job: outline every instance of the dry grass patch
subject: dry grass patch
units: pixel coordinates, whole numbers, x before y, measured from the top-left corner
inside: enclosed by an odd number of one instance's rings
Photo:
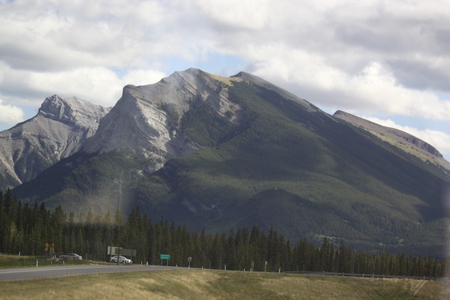
[[[243,81],[241,80],[243,79],[234,77],[232,78],[228,77],[224,77],[208,73],[212,78],[221,82],[228,86],[231,86],[233,81]]]
[[[417,297],[424,297],[422,298],[416,298],[419,299],[428,299],[430,298],[425,298],[426,295],[434,295],[434,299],[445,300],[450,299],[450,285],[447,281],[447,283],[435,281],[427,281],[421,288],[417,295]]]
[[[450,288],[441,282],[429,281],[421,288],[417,295],[412,296],[422,282],[418,280],[401,280],[362,278],[352,278],[266,273],[231,271],[190,270],[161,271],[91,275],[75,277],[22,282],[0,283],[0,299],[140,299],[240,299],[379,299],[449,299],[450,293]]]
[[[266,288],[269,288],[278,292],[280,296],[286,297],[286,299],[361,299],[361,291],[354,288],[349,288],[348,284],[339,280],[334,280],[334,278],[324,277],[319,278],[315,276],[311,277],[286,276],[286,277],[273,280],[268,280],[265,284]],[[279,286],[283,287],[281,290]]]

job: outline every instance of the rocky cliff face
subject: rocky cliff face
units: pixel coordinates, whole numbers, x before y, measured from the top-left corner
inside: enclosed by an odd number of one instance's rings
[[[239,124],[239,105],[230,101],[228,95],[228,89],[232,81],[243,81],[260,86],[277,93],[290,100],[296,101],[312,112],[317,110],[312,105],[290,93],[258,77],[243,72],[228,78],[212,75],[197,69],[189,69],[185,71],[177,72],[155,84],[140,86],[129,85],[124,87],[122,97],[111,110],[76,98],[63,98],[56,95],[46,98],[37,115],[31,119],[0,133],[0,189],[16,186],[32,179],[46,168],[80,150],[89,153],[107,153],[118,149],[130,151],[149,162],[142,168],[148,172],[152,172],[161,168],[168,159],[191,153],[203,147],[185,134],[183,126],[183,118],[197,101],[205,103],[217,118],[226,123]]]
[[[97,129],[100,119],[106,115],[109,109],[88,102],[75,97],[69,98],[63,98],[55,95],[45,99],[37,115],[33,118],[0,133],[0,185],[0,189],[4,190],[8,187],[13,187],[32,179],[38,174],[48,167],[79,150],[82,143],[88,138],[94,134]]]
[[[227,112],[236,112],[239,108],[236,104],[229,102],[226,87],[227,83],[230,79],[211,75],[198,69],[189,69],[182,72],[177,72],[155,84],[140,86],[129,85],[124,87],[122,97],[111,111],[100,123],[97,133],[84,144],[82,150],[89,153],[103,153],[119,149],[131,151],[148,159],[149,165],[145,168],[152,171],[160,169],[168,159],[185,155],[198,150],[201,146],[187,137],[183,130],[182,119],[184,115],[195,101],[199,100],[207,103],[218,118],[222,118],[226,122],[238,122],[237,118],[226,117]]]

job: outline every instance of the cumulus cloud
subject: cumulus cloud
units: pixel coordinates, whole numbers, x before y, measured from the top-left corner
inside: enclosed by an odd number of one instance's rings
[[[2,100],[0,99],[0,121],[9,125],[13,125],[18,123],[24,120],[25,116],[23,110],[19,107],[11,105],[4,105]]]
[[[180,19],[175,16],[171,4],[165,4],[158,1],[86,1],[82,0],[66,2],[38,1],[31,3],[21,0],[17,0],[10,3],[2,3],[0,9],[0,94],[7,103],[18,103],[39,106],[45,97],[56,93],[65,96],[76,96],[98,104],[113,106],[121,94],[122,87],[127,84],[147,84],[155,82],[165,76],[163,59],[173,56],[179,56],[190,59],[195,59],[191,52],[198,52],[192,41],[183,34],[177,33]],[[115,70],[121,70],[120,75]]]
[[[281,85],[319,105],[347,109],[353,108],[361,111],[380,112],[449,121],[450,106],[448,101],[439,100],[436,95],[437,91],[448,93],[450,89],[447,83],[450,78],[450,57],[439,36],[449,31],[445,29],[449,25],[442,7],[448,7],[449,3],[443,2],[429,6],[425,3],[413,1],[406,2],[392,1],[387,2],[375,1],[356,2],[350,1],[330,1],[323,5],[311,5],[301,2],[288,10],[280,12],[280,7],[272,3],[265,3],[272,16],[283,15],[283,19],[274,20],[270,16],[265,24],[259,27],[263,30],[241,32],[232,39],[225,37],[239,55],[244,57],[249,63],[249,69],[254,73]],[[304,19],[296,14],[300,11],[309,15]]]
[[[135,69],[127,71],[123,74],[119,74],[107,68],[99,67],[93,67],[89,68],[85,67],[66,71],[52,72],[40,72],[17,70],[13,70],[9,68],[3,68],[3,72],[6,76],[0,82],[0,88],[3,92],[7,91],[11,95],[20,95],[23,97],[37,97],[36,101],[42,102],[44,98],[50,95],[55,94],[65,97],[75,96],[103,106],[112,106],[120,98],[123,87],[128,84],[142,85],[154,83],[163,77],[164,73],[156,71]]]
[[[418,0],[404,1],[381,1],[326,0],[318,2],[291,0],[270,1],[266,0],[218,0],[213,2],[204,0],[142,1],[138,0],[60,1],[36,1],[15,0],[0,3],[0,95],[6,104],[18,103],[39,105],[45,97],[56,93],[65,96],[76,96],[98,104],[114,105],[124,84],[149,84],[167,75],[168,61],[174,59],[198,65],[212,54],[217,58],[223,55],[236,57],[245,62],[244,71],[252,72],[289,90],[321,107],[328,107],[367,114],[402,115],[446,121],[450,121],[450,101],[438,98],[437,93],[450,95],[450,45],[450,2],[442,0],[427,2]]]

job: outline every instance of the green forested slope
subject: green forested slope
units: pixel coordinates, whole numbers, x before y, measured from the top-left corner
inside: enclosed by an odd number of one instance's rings
[[[230,99],[241,107],[238,126],[220,119],[212,109],[200,101],[194,103],[190,111],[181,120],[182,129],[192,139],[205,147],[194,153],[168,161],[164,168],[152,174],[140,174],[135,171],[140,162],[128,154],[120,151],[95,156],[87,160],[71,157],[64,163],[51,168],[36,180],[14,190],[24,201],[45,200],[49,207],[67,203],[66,210],[84,211],[88,208],[103,212],[120,204],[125,211],[139,203],[143,212],[154,218],[164,217],[198,229],[205,226],[207,230],[228,232],[231,227],[258,225],[266,230],[270,225],[290,239],[297,240],[303,236],[321,241],[325,235],[332,240],[346,240],[356,248],[368,250],[385,248],[415,254],[443,255],[446,217],[442,198],[449,185],[448,181],[419,160],[413,160],[406,153],[386,146],[347,123],[339,121],[320,111],[310,113],[302,106],[262,87],[244,82],[234,82],[228,89]],[[41,188],[45,183],[54,185],[57,189],[51,195]],[[72,170],[63,168],[72,163]],[[49,177],[59,171],[61,175]]]

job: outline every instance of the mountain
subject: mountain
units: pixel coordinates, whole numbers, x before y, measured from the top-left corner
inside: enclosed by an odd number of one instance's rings
[[[97,133],[83,145],[83,151],[87,153],[106,153],[115,150],[128,150],[148,160],[145,169],[151,172],[162,167],[164,162],[171,158],[185,155],[197,151],[201,146],[188,137],[179,125],[183,116],[190,108],[190,103],[197,101],[203,102],[208,106],[218,111],[219,116],[228,122],[221,111],[230,104],[224,95],[220,91],[222,84],[198,70],[191,69],[185,72],[176,72],[171,76],[162,80],[154,85],[140,87],[129,85],[123,89],[123,95],[116,105],[101,123]]]
[[[363,129],[372,134],[382,141],[411,154],[415,157],[419,158],[428,163],[433,164],[441,168],[443,173],[450,175],[449,171],[450,169],[450,163],[444,159],[442,154],[432,146],[424,141],[412,135],[397,129],[383,126],[356,116],[343,111],[338,110],[332,115],[335,117],[346,121],[358,127]]]
[[[75,97],[69,98],[63,98],[55,95],[45,99],[36,116],[7,130],[0,132],[0,189],[5,190],[19,185],[32,179],[48,167],[78,151],[82,143],[96,132],[100,119],[106,115],[109,109],[93,104]]]
[[[442,167],[428,163],[412,153],[388,143],[371,133],[340,118],[327,114],[308,102],[260,78],[243,72],[228,78],[211,75],[195,68],[177,72],[155,84],[143,86],[126,86],[116,106],[100,122],[97,132],[83,143],[79,151],[57,163],[40,174],[32,181],[23,184],[12,191],[25,203],[43,202],[50,208],[62,205],[64,210],[85,217],[89,212],[102,215],[120,208],[125,214],[138,205],[141,211],[153,219],[165,218],[193,229],[227,232],[232,228],[258,226],[265,231],[271,226],[294,242],[303,236],[319,243],[325,236],[337,244],[341,239],[359,250],[385,250],[437,256],[444,256],[448,216],[445,209],[444,200],[450,188],[448,173]]]

